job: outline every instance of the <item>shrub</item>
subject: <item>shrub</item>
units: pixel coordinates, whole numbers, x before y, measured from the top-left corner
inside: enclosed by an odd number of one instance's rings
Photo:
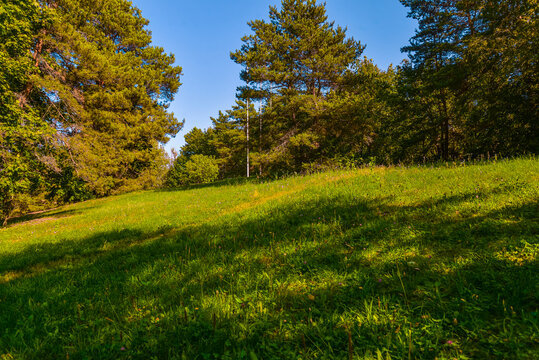
[[[219,173],[218,161],[212,156],[198,155],[194,155],[187,159],[182,156],[178,157],[167,175],[166,184],[167,187],[177,187],[183,185],[187,185],[209,183],[217,180]]]

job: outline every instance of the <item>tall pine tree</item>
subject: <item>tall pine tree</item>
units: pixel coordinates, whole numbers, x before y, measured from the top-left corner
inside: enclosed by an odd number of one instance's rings
[[[469,153],[482,153],[493,152],[509,155],[539,151],[539,51],[539,0],[525,0],[493,1],[471,2],[478,14],[478,20],[473,34],[467,40],[463,61],[469,69],[466,81],[466,96],[462,97],[459,106],[467,115],[463,130],[467,135],[465,145]]]
[[[128,0],[41,0],[29,1],[11,0],[0,5],[0,121],[0,197],[2,217],[7,219],[16,207],[23,208],[32,190],[46,191],[65,200],[76,200],[78,192],[90,192],[98,196],[154,186],[159,183],[165,172],[165,157],[161,146],[183,126],[167,109],[180,85],[181,68],[174,65],[174,56],[165,54],[162,48],[152,46],[148,22]]]
[[[151,186],[164,170],[157,164],[164,158],[159,144],[167,142],[170,136],[176,134],[182,126],[167,109],[180,85],[181,68],[173,66],[175,56],[163,54],[163,49],[150,46],[151,38],[147,20],[127,0],[104,0],[98,1],[72,0],[57,0],[48,5],[55,17],[55,24],[44,38],[44,57],[55,59],[53,66],[58,69],[57,85],[51,84],[56,91],[55,98],[50,100],[59,104],[55,107],[65,110],[57,120],[57,131],[62,132],[66,149],[73,155],[73,166],[78,174],[98,196],[126,190]],[[70,91],[62,91],[64,87]]]
[[[537,150],[537,110],[538,106],[537,89],[538,58],[537,51],[539,33],[537,25],[539,6],[536,0],[481,1],[477,0],[400,0],[409,10],[409,16],[417,20],[419,27],[409,46],[402,49],[409,54],[411,62],[402,67],[402,97],[404,101],[404,108],[400,131],[407,140],[409,157],[440,158],[475,156],[489,152],[508,155]]]
[[[265,109],[271,112],[271,117],[264,116],[265,122],[258,127],[266,130],[267,137],[260,142],[267,146],[258,157],[266,169],[271,169],[272,164],[282,162],[282,166],[297,168],[314,157],[319,147],[319,132],[315,129],[320,127],[324,110],[322,103],[331,91],[337,89],[342,78],[364,50],[360,43],[346,36],[346,30],[328,21],[324,4],[320,4],[313,0],[283,0],[280,10],[275,7],[270,7],[269,17],[271,21],[257,20],[248,23],[254,33],[244,37],[242,48],[232,53],[231,58],[244,67],[241,76],[248,86],[240,90],[243,98],[250,97],[249,90],[255,98],[266,97]]]

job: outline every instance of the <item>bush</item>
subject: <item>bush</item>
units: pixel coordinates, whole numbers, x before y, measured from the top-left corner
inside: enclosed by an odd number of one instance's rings
[[[184,185],[189,185],[207,183],[217,180],[219,173],[218,161],[212,156],[198,155],[194,155],[187,159],[182,156],[178,157],[167,175],[166,184],[167,187],[176,187]]]

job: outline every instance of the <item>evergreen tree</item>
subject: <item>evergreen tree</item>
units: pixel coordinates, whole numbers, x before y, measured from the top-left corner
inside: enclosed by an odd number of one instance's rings
[[[320,145],[324,158],[339,157],[357,161],[370,157],[388,161],[391,153],[387,148],[391,145],[386,137],[382,136],[387,130],[385,128],[395,116],[394,99],[396,95],[396,72],[391,65],[385,72],[381,70],[370,60],[366,58],[361,61],[357,61],[343,80],[340,88],[336,91],[331,93],[324,105],[327,109],[324,118],[324,127],[320,130],[324,132],[323,141]]]
[[[195,127],[184,136],[185,141],[185,145],[181,148],[180,155],[188,158],[194,155],[216,156],[217,152],[215,147],[213,143],[215,130],[211,128],[204,130]]]
[[[57,108],[62,109],[62,115],[57,120],[57,129],[62,135],[66,148],[73,156],[73,166],[79,175],[98,196],[154,185],[164,170],[164,154],[159,144],[167,142],[170,136],[176,134],[182,126],[166,109],[178,89],[181,68],[173,66],[174,57],[163,53],[163,49],[150,46],[151,36],[147,29],[148,21],[142,17],[140,11],[125,0],[86,1],[82,0],[58,0],[48,4],[50,11],[54,12],[55,23],[44,39],[44,57],[54,60],[51,67],[58,69],[57,82],[51,84],[56,93]]]
[[[539,148],[539,81],[537,77],[539,73],[539,2],[535,0],[509,0],[507,1],[476,1],[474,5],[478,14],[478,19],[475,32],[468,40],[463,60],[469,69],[466,87],[466,96],[462,97],[459,106],[467,115],[463,130],[467,135],[464,144],[468,152],[473,154],[493,152],[509,155],[527,152],[537,152]]]
[[[90,192],[98,196],[157,185],[163,176],[166,162],[161,146],[183,126],[167,109],[180,85],[181,68],[174,66],[174,56],[163,53],[163,49],[152,46],[148,22],[128,0],[51,0],[29,1],[11,0],[0,5],[0,201],[2,218],[7,218],[17,208],[21,209],[27,205],[31,191],[50,194],[60,200],[74,200],[87,197]]]
[[[436,157],[444,158],[483,154],[487,152],[501,152],[507,155],[537,150],[537,87],[538,42],[537,17],[539,10],[538,1],[508,0],[504,1],[451,0],[400,0],[409,10],[409,16],[419,21],[419,28],[407,47],[402,50],[409,53],[411,62],[401,68],[403,111],[400,127],[403,148],[407,148],[408,158],[421,157],[429,159]]]
[[[271,109],[271,117],[263,116],[268,123],[263,122],[262,126],[273,139],[260,141],[267,144],[267,148],[261,149],[265,154],[258,154],[260,161],[265,161],[264,168],[269,169],[277,163],[296,168],[313,157],[318,147],[318,136],[315,129],[320,126],[321,115],[324,111],[321,104],[330,92],[338,88],[340,80],[347,73],[349,66],[357,60],[364,48],[358,42],[346,37],[346,30],[328,21],[325,11],[325,4],[319,4],[314,0],[283,0],[279,11],[276,7],[270,7],[270,21],[256,20],[248,23],[254,33],[243,38],[244,46],[230,55],[232,59],[245,67],[240,77],[247,83],[247,87],[240,90],[243,98],[266,98],[265,110]]]
[[[420,27],[410,41],[410,45],[402,49],[407,52],[412,62],[403,66],[404,75],[412,87],[407,93],[403,94],[405,101],[412,102],[412,107],[423,104],[418,113],[417,121],[421,122],[423,142],[429,144],[422,155],[427,156],[436,146],[436,153],[440,158],[447,159],[458,152],[455,141],[450,140],[456,136],[455,130],[459,121],[455,103],[458,90],[462,83],[463,70],[460,61],[464,50],[463,41],[468,34],[473,30],[474,12],[462,8],[460,0],[436,0],[432,1],[418,0],[400,0],[403,4],[409,8],[408,16],[417,20]]]
[[[49,126],[42,118],[42,93],[27,94],[27,84],[31,75],[35,73],[34,66],[39,59],[28,56],[33,44],[34,38],[44,25],[43,16],[37,3],[20,0],[13,0],[0,5],[0,219],[5,224],[7,220],[15,210],[23,211],[27,208],[29,199],[42,189],[43,179],[42,173],[47,154],[43,151],[45,139],[51,134]]]
[[[214,134],[212,143],[216,150],[218,155],[220,171],[221,177],[242,176],[246,175],[247,143],[247,103],[238,99],[232,109],[224,112],[220,112],[218,117],[212,118]],[[250,103],[249,106],[250,117],[256,118],[257,114],[252,103]]]

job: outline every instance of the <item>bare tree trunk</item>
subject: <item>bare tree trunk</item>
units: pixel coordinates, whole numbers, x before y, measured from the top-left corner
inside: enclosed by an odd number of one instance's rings
[[[445,92],[443,92],[442,95],[443,116],[442,127],[442,141],[441,145],[442,157],[445,162],[449,159],[449,129],[450,119]]]
[[[5,216],[2,221],[2,227],[4,227],[6,226],[14,208],[14,198],[12,194],[10,198],[10,199],[2,204],[2,209],[4,210]]]
[[[249,135],[250,137],[249,130],[249,105],[250,107],[249,99],[247,99],[247,115],[246,134],[247,139],[246,150],[247,155],[246,160],[247,164],[246,173],[248,179],[250,176],[250,162],[249,155],[250,157],[249,140]]]
[[[259,158],[262,152],[262,120],[261,107],[261,103],[260,101],[259,107],[259,111],[258,115],[259,119],[259,145],[258,149],[259,153]],[[262,163],[259,159],[259,176],[262,176],[262,171],[263,173],[262,167]]]
[[[446,116],[444,125],[445,137],[444,147],[445,159],[443,160],[448,160],[449,158],[449,118],[447,117]]]

